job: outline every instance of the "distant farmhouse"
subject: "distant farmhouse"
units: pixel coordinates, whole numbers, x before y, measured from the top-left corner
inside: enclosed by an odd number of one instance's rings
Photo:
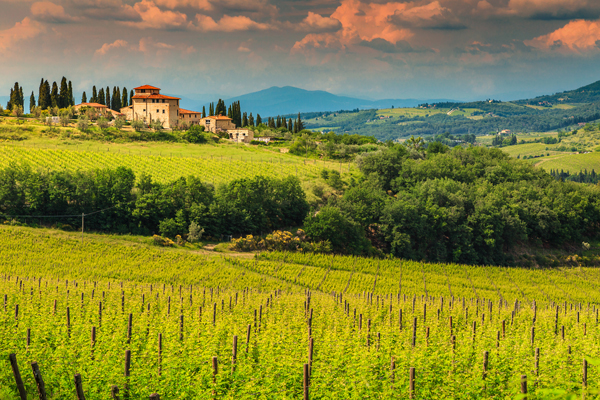
[[[153,121],[158,120],[162,122],[164,127],[169,129],[184,123],[189,126],[196,124],[204,127],[206,131],[216,134],[221,133],[229,133],[229,138],[235,141],[248,143],[253,140],[253,132],[246,129],[237,129],[231,118],[222,115],[216,116],[203,116],[201,112],[187,110],[180,108],[180,98],[160,94],[160,88],[148,85],[138,87],[134,88],[135,92],[132,98],[132,104],[120,110],[127,120],[140,120],[147,124]]]

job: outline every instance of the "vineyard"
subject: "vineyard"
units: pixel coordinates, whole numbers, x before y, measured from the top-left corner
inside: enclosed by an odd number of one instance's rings
[[[131,168],[138,177],[144,173],[152,176],[153,180],[162,183],[171,181],[182,176],[193,175],[207,182],[221,183],[240,178],[250,178],[258,175],[283,177],[292,175],[304,180],[315,179],[323,168],[333,168],[347,173],[350,166],[333,163],[311,160],[295,159],[291,157],[261,155],[241,156],[221,156],[187,157],[175,156],[171,153],[149,155],[132,153],[128,151],[115,152],[107,151],[78,151],[59,149],[47,149],[7,146],[0,146],[0,168],[5,167],[12,163],[31,165],[35,169],[65,170],[70,172],[103,168],[115,168],[121,166]]]
[[[350,399],[516,398],[526,383],[529,398],[545,398],[549,389],[593,397],[600,378],[597,366],[599,333],[600,271],[581,267],[537,270],[422,263],[393,259],[382,260],[324,255],[266,253],[247,258],[156,247],[90,235],[83,240],[77,234],[6,226],[0,228],[0,290],[3,300],[0,322],[0,398],[94,399],[119,398],[144,399],[156,392],[163,399]],[[12,353],[22,376],[21,398],[9,358]],[[40,396],[31,364],[35,360],[47,397]]]

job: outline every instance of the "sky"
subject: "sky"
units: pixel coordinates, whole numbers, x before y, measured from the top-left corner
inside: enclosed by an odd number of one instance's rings
[[[63,75],[72,81],[78,99],[84,89],[89,95],[92,85],[132,87],[147,83],[161,87],[165,93],[196,99],[227,98],[275,86],[294,86],[309,90],[324,90],[337,94],[372,99],[395,98],[475,100],[491,98],[507,100],[567,90],[600,80],[600,0],[425,0],[421,1],[339,0],[0,0],[0,96],[8,95],[15,81],[23,85],[27,99],[33,89],[36,93],[41,78],[59,82]]]

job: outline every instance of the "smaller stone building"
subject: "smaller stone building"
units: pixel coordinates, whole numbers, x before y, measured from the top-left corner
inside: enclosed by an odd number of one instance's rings
[[[179,108],[179,122],[187,124],[189,126],[197,124],[200,124],[200,122],[202,118],[202,113],[200,112],[192,111]]]
[[[95,110],[98,114],[102,114],[103,115],[107,113],[108,109],[109,108],[105,105],[97,103],[82,103],[77,105],[73,106],[73,109],[79,112],[81,108],[91,108]]]
[[[243,143],[250,143],[253,139],[254,141],[254,132],[247,129],[231,129],[227,131],[229,135],[229,139],[233,140],[234,142]]]
[[[205,131],[215,133],[224,132],[237,129],[231,118],[224,116],[220,115],[218,116],[209,116],[201,119],[200,124],[205,127]]]

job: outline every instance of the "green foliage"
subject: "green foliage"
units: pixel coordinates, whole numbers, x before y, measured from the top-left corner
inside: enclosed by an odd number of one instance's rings
[[[323,242],[327,241],[331,244],[332,252],[340,254],[366,254],[369,250],[369,244],[360,225],[344,214],[339,208],[332,206],[325,206],[313,215],[309,215],[304,222],[304,229],[309,238],[317,242]]]
[[[204,127],[199,125],[193,124],[189,128],[183,136],[183,139],[190,143],[201,144],[208,143],[211,137],[210,134],[204,132]]]
[[[383,206],[375,201],[373,208],[382,209],[378,221],[360,218],[377,224],[384,239],[381,247],[399,257],[421,260],[468,263],[509,264],[513,262],[506,252],[521,242],[540,243],[556,247],[572,242],[581,243],[582,239],[598,237],[597,225],[600,221],[600,189],[557,182],[549,175],[525,162],[510,158],[499,150],[476,147],[464,149],[458,147],[449,152],[431,155],[426,159],[413,159],[393,148],[362,158],[359,165],[372,184],[387,190],[389,195]],[[352,201],[344,200],[344,208],[353,214]],[[365,202],[361,199],[361,215],[378,216],[365,212]],[[382,169],[390,165],[389,160],[394,160],[393,168]],[[384,174],[389,177],[385,180],[381,179]]]
[[[204,232],[204,229],[194,221],[192,221],[190,225],[189,224],[187,239],[190,243],[196,243],[200,241]]]

